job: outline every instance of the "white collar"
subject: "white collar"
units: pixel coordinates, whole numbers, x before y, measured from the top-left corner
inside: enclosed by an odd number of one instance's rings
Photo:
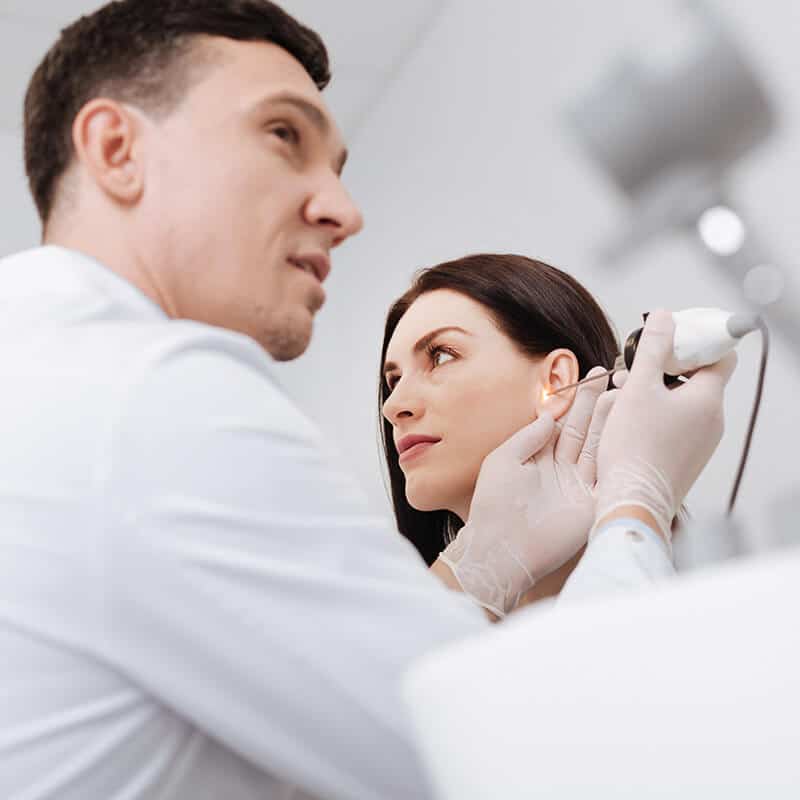
[[[168,315],[161,307],[137,287],[94,258],[83,253],[55,245],[45,245],[15,254],[0,261],[0,276],[6,285],[10,284],[23,294],[45,291],[67,294],[76,291],[88,284],[105,297],[139,317],[167,319]]]

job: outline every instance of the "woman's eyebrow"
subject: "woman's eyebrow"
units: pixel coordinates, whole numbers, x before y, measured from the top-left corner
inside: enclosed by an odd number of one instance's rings
[[[467,335],[472,335],[466,330],[458,326],[443,326],[426,334],[417,341],[413,348],[413,352],[416,354],[425,350],[431,342],[444,332],[455,331]],[[383,375],[398,368],[396,362],[388,361],[384,363]]]

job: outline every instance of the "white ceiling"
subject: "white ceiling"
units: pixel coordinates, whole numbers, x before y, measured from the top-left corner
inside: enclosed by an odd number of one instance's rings
[[[413,52],[425,30],[442,9],[444,0],[289,0],[284,0],[280,5],[322,36],[331,56],[334,78],[325,95],[346,136],[352,137],[364,115],[396,70]],[[104,5],[96,0],[0,0],[0,130],[20,131],[22,102],[29,77],[61,29],[82,15]]]

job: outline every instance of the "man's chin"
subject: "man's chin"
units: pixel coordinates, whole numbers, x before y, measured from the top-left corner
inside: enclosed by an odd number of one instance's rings
[[[260,343],[276,362],[284,362],[293,360],[304,354],[310,345],[313,323],[303,330],[296,329],[273,332]]]
[[[286,362],[294,360],[298,358],[306,352],[308,345],[306,344],[305,346],[292,349],[283,349],[276,351],[269,351],[274,360],[278,362]]]

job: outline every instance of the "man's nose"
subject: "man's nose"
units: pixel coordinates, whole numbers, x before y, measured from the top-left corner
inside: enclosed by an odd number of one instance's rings
[[[304,210],[305,219],[310,225],[326,227],[331,237],[331,247],[336,247],[351,236],[357,234],[363,227],[363,215],[347,191],[338,175],[333,174],[322,182],[317,191],[309,198]]]

